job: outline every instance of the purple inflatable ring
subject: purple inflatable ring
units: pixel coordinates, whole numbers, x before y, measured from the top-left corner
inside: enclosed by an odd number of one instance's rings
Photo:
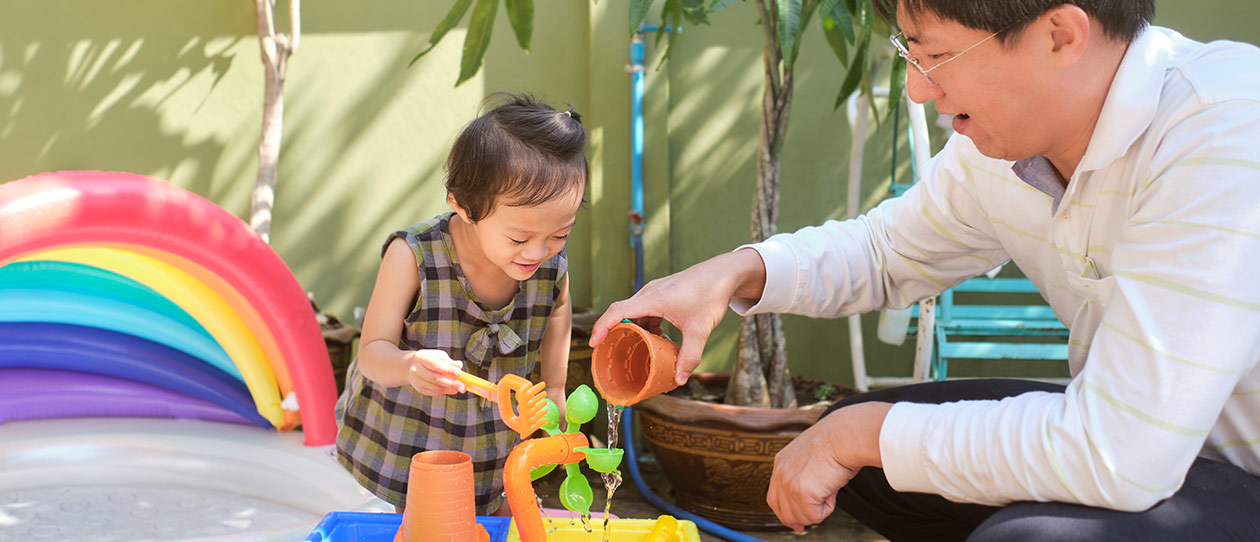
[[[180,393],[134,380],[74,371],[22,368],[0,368],[0,424],[12,421],[78,417],[150,417],[196,419],[247,424],[253,423],[220,406]]]
[[[102,329],[74,325],[46,323],[11,322],[0,324],[0,367],[68,370],[130,379],[188,395],[222,407],[261,427],[273,429],[273,425],[259,414],[244,383],[196,358],[178,350],[134,336]]]

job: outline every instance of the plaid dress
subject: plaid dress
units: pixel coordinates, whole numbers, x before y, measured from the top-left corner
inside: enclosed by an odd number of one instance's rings
[[[408,385],[388,389],[369,380],[357,370],[357,360],[348,368],[346,386],[335,407],[339,425],[336,445],[338,461],[366,488],[384,500],[404,507],[411,456],[425,450],[458,450],[472,455],[478,515],[489,515],[503,503],[503,468],[506,457],[520,438],[504,424],[495,404],[469,393],[434,397],[421,395]],[[412,311],[407,315],[399,347],[407,350],[438,349],[446,351],[452,359],[462,360],[466,371],[494,383],[507,373],[528,377],[537,359],[545,325],[559,293],[559,282],[566,272],[567,260],[564,251],[541,265],[532,278],[522,282],[514,299],[502,309],[492,311],[482,308],[461,270],[449,232],[451,212],[389,235],[385,247],[396,238],[405,238],[415,256],[422,282]]]

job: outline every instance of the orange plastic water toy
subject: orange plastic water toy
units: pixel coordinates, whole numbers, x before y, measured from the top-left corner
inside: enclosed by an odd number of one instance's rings
[[[464,452],[452,451],[424,451],[412,456],[403,522],[395,538],[395,542],[489,542],[489,534],[476,520],[473,468],[470,456]]]
[[[543,542],[547,540],[547,535],[530,475],[533,468],[549,464],[568,464],[580,461],[586,457],[578,448],[589,447],[589,441],[583,433],[561,433],[551,436],[526,440],[517,445],[510,453],[504,467],[504,485],[508,501],[521,542]]]
[[[592,366],[593,381],[601,394],[609,403],[620,406],[630,406],[651,396],[670,391],[678,386],[675,380],[675,367],[679,346],[664,337],[653,334],[633,323],[622,322],[612,328],[602,343],[594,348]]]
[[[584,461],[595,471],[603,473],[617,472],[623,449],[589,449],[589,439],[577,429],[595,416],[600,403],[590,388],[583,384],[568,396],[565,416],[569,421],[569,432],[558,433],[559,413],[553,404],[546,416],[547,424],[542,429],[551,436],[524,440],[513,448],[504,465],[504,487],[513,517],[506,534],[506,542],[592,542],[596,540],[615,542],[700,542],[699,532],[693,522],[662,516],[656,520],[614,518],[607,521],[603,532],[594,532],[587,524],[573,525],[572,520],[544,516],[531,482],[550,471],[543,466],[565,465],[568,475],[561,489],[561,500],[568,509],[589,518],[592,495],[586,477],[577,471],[577,462]],[[468,524],[477,520],[473,515],[473,475],[469,456],[463,452],[439,451],[413,455],[406,510],[395,542],[488,541],[490,535],[480,524],[469,529]]]
[[[546,394],[543,383],[535,384],[519,376],[510,374],[504,375],[496,385],[466,372],[461,372],[457,378],[466,385],[468,391],[497,403],[502,417],[506,425],[519,433],[521,439],[526,439],[546,424]],[[517,412],[512,411],[512,392],[516,392]]]

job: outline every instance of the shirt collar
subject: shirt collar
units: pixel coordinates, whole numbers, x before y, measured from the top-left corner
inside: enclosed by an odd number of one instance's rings
[[[1124,155],[1133,142],[1147,129],[1153,120],[1163,88],[1167,64],[1173,52],[1174,31],[1158,27],[1146,27],[1130,44],[1116,73],[1085,153],[1078,166],[1077,171],[1088,171],[1102,168]]]
[[[1166,66],[1172,53],[1174,31],[1158,27],[1146,27],[1130,44],[1114,78],[1088,146],[1076,170],[1085,171],[1099,169],[1122,157],[1131,145],[1149,126],[1153,120],[1162,90]],[[1052,213],[1056,210],[1065,193],[1064,181],[1045,156],[1036,156],[1012,163],[1012,170],[1024,182],[1053,198]]]
[[[1012,171],[1027,184],[1053,198],[1052,209],[1052,215],[1056,211],[1065,193],[1065,186],[1062,178],[1048,159],[1043,156],[1037,156],[1017,161],[1012,164]]]

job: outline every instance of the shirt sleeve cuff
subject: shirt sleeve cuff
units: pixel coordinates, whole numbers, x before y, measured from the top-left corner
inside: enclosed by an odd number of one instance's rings
[[[763,262],[766,272],[765,284],[761,299],[733,298],[729,307],[740,316],[752,314],[786,312],[795,293],[795,258],[788,247],[784,244],[772,241],[742,245],[734,250],[750,248],[758,252]]]
[[[882,425],[879,440],[881,459],[886,478],[893,489],[903,492],[937,492],[930,474],[929,459],[925,452],[924,440],[929,431],[929,424],[932,412],[936,405],[911,403],[896,403],[889,411]]]

